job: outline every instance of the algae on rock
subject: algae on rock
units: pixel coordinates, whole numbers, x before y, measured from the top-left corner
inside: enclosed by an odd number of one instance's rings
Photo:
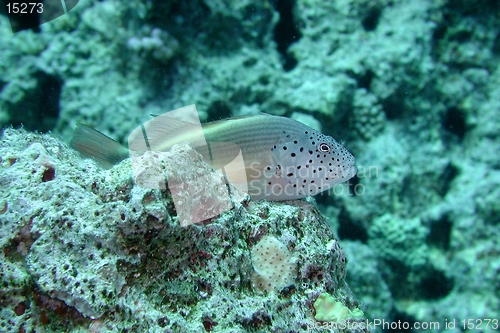
[[[0,239],[3,246],[1,283],[4,287],[1,292],[3,308],[0,314],[0,326],[10,325],[9,331],[38,330],[42,324],[48,329],[58,331],[100,327],[111,332],[118,332],[125,328],[137,331],[169,330],[173,332],[198,332],[217,325],[217,332],[269,331],[290,329],[304,333],[315,321],[311,305],[320,293],[329,292],[347,308],[354,309],[355,300],[345,282],[345,257],[329,228],[313,204],[303,201],[273,203],[264,201],[236,203],[233,209],[202,223],[181,227],[168,189],[150,189],[137,186],[133,181],[130,160],[126,160],[109,170],[100,170],[91,160],[83,160],[73,151],[49,135],[32,134],[21,130],[6,129],[0,142],[1,169],[0,173],[1,195],[4,208],[0,212],[3,233]],[[252,250],[270,236],[294,256],[294,267],[285,283],[263,293],[252,286]],[[195,151],[186,146],[180,150],[197,155]],[[193,162],[193,173],[203,166]]]

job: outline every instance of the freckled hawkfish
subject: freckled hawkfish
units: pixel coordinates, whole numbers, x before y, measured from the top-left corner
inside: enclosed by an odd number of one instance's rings
[[[147,150],[168,152],[172,146],[186,141],[203,156],[204,160],[216,170],[228,165],[239,153],[242,157],[243,165],[231,171],[234,176],[230,177],[232,183],[245,182],[248,194],[255,200],[262,199],[276,201],[298,199],[315,195],[351,178],[356,174],[355,159],[352,154],[332,137],[324,135],[302,123],[289,118],[264,114],[246,116],[239,116],[203,124],[171,117],[166,118],[155,126],[147,129],[138,126],[137,137],[147,132]],[[134,151],[129,137],[129,147],[125,148],[112,139],[88,126],[79,124],[76,129],[71,145],[86,156],[91,157],[102,166],[109,167],[128,157],[130,152]]]

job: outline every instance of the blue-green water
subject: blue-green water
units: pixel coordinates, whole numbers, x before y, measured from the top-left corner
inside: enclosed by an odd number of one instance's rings
[[[24,8],[23,3],[5,0],[0,11],[0,125],[4,131],[0,144],[0,332],[290,332],[331,331],[338,320],[353,331],[457,331],[498,332],[500,310],[500,120],[500,4],[495,1],[392,1],[248,0],[49,1]],[[78,122],[91,126],[126,145],[130,132],[156,115],[195,103],[201,123],[261,112],[293,118],[341,142],[356,157],[357,176],[311,199],[280,202],[250,201],[199,160],[189,147],[182,148],[157,170],[171,170],[181,181],[179,186],[140,187],[135,179],[151,179],[146,167],[133,174],[129,159],[106,171],[68,147]],[[176,196],[181,197],[189,215],[210,219],[181,228]],[[324,323],[319,312],[332,320]]]

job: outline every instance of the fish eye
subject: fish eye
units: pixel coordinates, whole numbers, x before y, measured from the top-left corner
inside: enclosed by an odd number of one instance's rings
[[[328,144],[324,143],[320,143],[318,146],[319,151],[322,152],[330,152],[330,146]]]

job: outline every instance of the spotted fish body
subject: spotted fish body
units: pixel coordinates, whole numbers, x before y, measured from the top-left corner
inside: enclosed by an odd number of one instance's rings
[[[241,150],[245,162],[248,190],[253,199],[280,200],[289,200],[302,198],[315,195],[330,188],[335,185],[346,181],[353,177],[356,172],[354,156],[333,138],[322,134],[315,130],[299,122],[289,118],[261,114],[261,115],[226,121],[225,125],[215,125],[216,131],[212,132],[210,126],[203,128],[207,141],[236,143]],[[224,126],[224,130],[220,131],[220,126]]]
[[[262,114],[253,116],[235,117],[202,125],[203,135],[209,148],[194,146],[215,169],[221,168],[235,158],[240,151],[244,162],[244,170],[236,170],[254,200],[264,199],[274,201],[298,199],[315,195],[353,177],[356,173],[355,160],[352,154],[334,139],[290,118]],[[115,162],[126,157],[123,149],[118,152],[118,147],[110,142],[108,137],[81,124],[77,129],[72,144],[77,149],[103,162]],[[191,131],[193,124],[172,118],[169,124],[152,136],[149,143],[159,151],[167,151],[175,144],[183,142],[193,143],[194,139]],[[226,142],[239,149],[228,149]]]

